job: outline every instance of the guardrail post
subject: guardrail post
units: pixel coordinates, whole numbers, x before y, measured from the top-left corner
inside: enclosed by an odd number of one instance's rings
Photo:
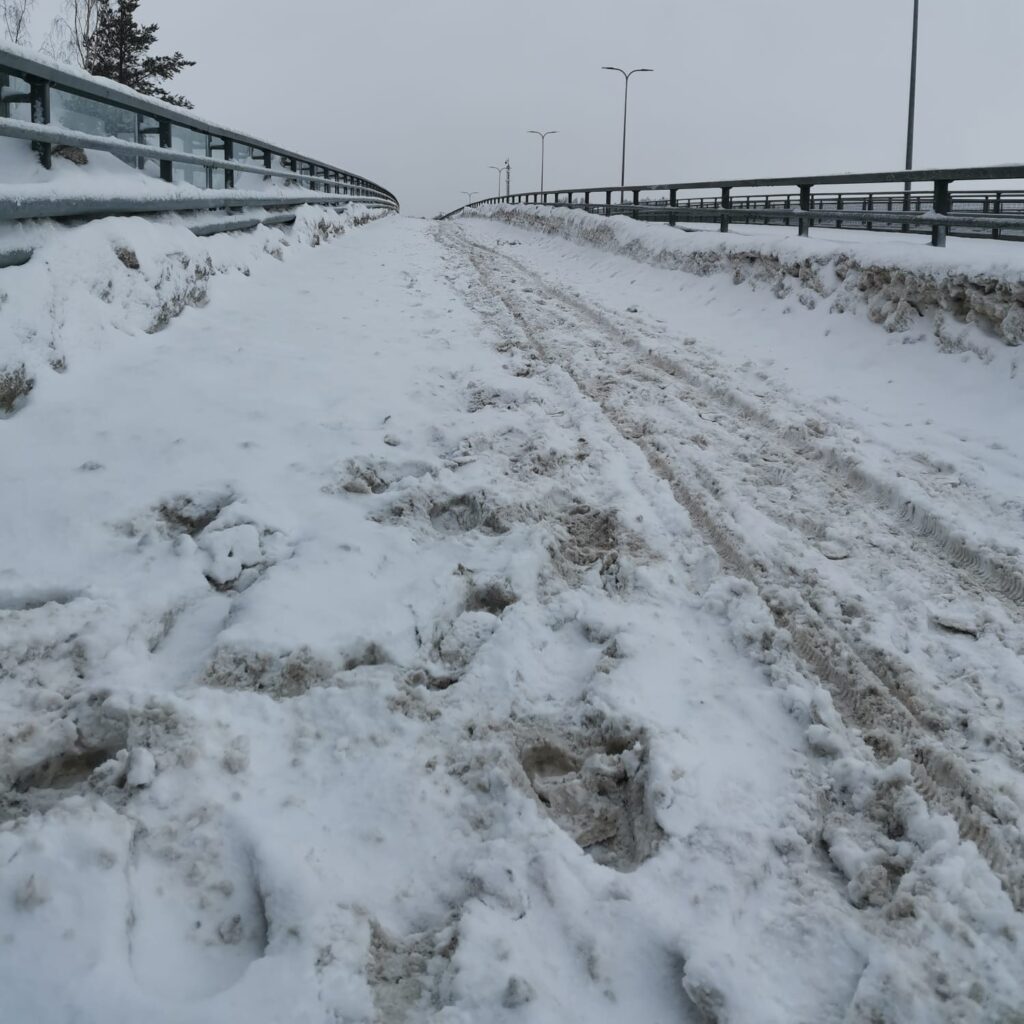
[[[811,191],[812,187],[810,184],[800,186],[800,205],[801,215],[799,219],[799,237],[809,237],[811,219],[809,215],[811,208]]]
[[[1000,214],[1002,211],[1002,192],[996,192],[993,207],[993,214]],[[997,240],[1001,238],[1001,229],[997,227],[992,229],[992,238]]]
[[[640,202],[639,195],[639,190],[634,189],[632,192],[632,197],[633,209],[631,214],[634,219],[639,219],[639,206]]]
[[[837,197],[836,207],[839,212],[843,211],[844,207],[843,195],[839,194]],[[842,228],[842,218],[836,220],[836,228]]]
[[[669,201],[670,211],[668,221],[669,226],[675,226],[677,222],[677,216],[675,212],[677,201],[678,189],[669,189]]]
[[[933,211],[940,216],[948,216],[951,211],[950,194],[950,183],[947,179],[934,182]],[[936,247],[945,247],[948,230],[948,224],[934,224],[932,228],[931,244]]]
[[[731,194],[731,188],[725,185],[721,190],[721,208],[723,212],[720,219],[720,233],[726,233],[729,231],[730,217],[726,211],[730,210],[732,205]]]
[[[164,149],[172,149],[172,126],[169,121],[161,119],[158,123],[159,130],[158,134],[159,146]],[[160,160],[160,176],[163,181],[168,182],[173,182],[173,163],[169,160]]]
[[[234,145],[233,140],[224,137],[224,160],[229,162],[234,159]],[[225,169],[225,188],[232,189],[235,187],[235,172],[230,169]]]
[[[37,124],[49,124],[51,116],[50,86],[48,81],[34,76],[27,76],[30,92],[31,122]],[[41,164],[47,169],[52,167],[52,144],[44,142],[35,142],[32,147],[39,155]]]

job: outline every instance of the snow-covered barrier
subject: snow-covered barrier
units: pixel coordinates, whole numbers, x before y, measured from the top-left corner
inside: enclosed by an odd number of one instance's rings
[[[968,242],[946,251],[889,239],[876,242],[720,234],[703,231],[688,232],[662,225],[642,224],[623,216],[606,217],[575,210],[537,206],[502,205],[477,208],[470,214],[499,220],[605,249],[652,265],[699,275],[730,274],[736,284],[769,289],[780,299],[794,297],[809,309],[824,301],[834,313],[860,312],[889,332],[934,337],[945,351],[973,351],[985,360],[992,338],[1014,347],[1024,342],[1024,254],[1001,243]]]
[[[283,229],[261,225],[251,231],[197,238],[195,231],[203,222],[173,214],[154,218],[108,218],[73,227],[40,220],[19,230],[17,242],[35,251],[30,262],[0,270],[0,420],[17,412],[41,383],[72,368],[78,351],[101,348],[112,330],[130,335],[156,333],[186,309],[207,304],[211,280],[220,275],[249,275],[260,262],[271,259],[284,260],[295,249],[315,246],[390,211],[357,207],[334,208],[305,206],[296,209],[294,223]]]

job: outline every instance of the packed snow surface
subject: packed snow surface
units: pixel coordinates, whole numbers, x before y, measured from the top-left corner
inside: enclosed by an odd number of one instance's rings
[[[274,252],[271,237],[328,238],[307,215],[289,233],[196,241],[174,224],[87,225],[51,238],[27,266],[0,271],[0,355],[37,379],[0,422],[0,728],[0,1019],[44,1023],[624,1022],[651,1024],[917,1024],[1018,1021],[1024,1013],[1024,758],[1021,385],[1007,345],[991,355],[911,343],[854,312],[840,316],[713,271],[699,277],[560,236],[477,218],[435,224],[390,216],[319,245]],[[180,274],[186,264],[209,266],[197,309],[182,278],[172,316],[160,317],[160,288]],[[88,255],[70,297],[50,270],[78,246]],[[34,334],[20,293],[38,295]]]

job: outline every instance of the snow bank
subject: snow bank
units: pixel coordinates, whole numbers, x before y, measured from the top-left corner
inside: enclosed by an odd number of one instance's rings
[[[255,263],[270,258],[283,260],[291,248],[314,246],[384,213],[379,210],[303,206],[296,211],[296,222],[287,228],[259,227],[252,231],[197,238],[189,228],[197,219],[171,214],[153,218],[109,218],[70,228],[51,222],[31,222],[1,236],[5,248],[34,248],[34,256],[26,265],[0,270],[0,419],[15,413],[41,383],[72,368],[78,352],[103,347],[110,330],[135,334],[158,332],[189,306],[206,305],[210,279],[219,275],[249,275]]]
[[[833,313],[860,312],[890,333],[933,337],[942,350],[974,352],[984,359],[994,338],[1013,347],[1024,341],[1024,252],[1019,245],[955,239],[945,251],[892,236],[879,241],[804,239],[792,236],[750,237],[736,232],[719,235],[642,223],[623,216],[607,217],[566,209],[505,205],[474,209],[470,214],[499,220],[604,248],[652,265],[699,275],[731,274],[735,283],[770,289],[780,300],[793,296],[810,309],[825,300]]]

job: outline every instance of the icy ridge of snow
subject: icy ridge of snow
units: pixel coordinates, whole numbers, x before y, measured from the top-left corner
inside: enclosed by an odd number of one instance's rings
[[[102,347],[108,331],[151,334],[164,328],[187,307],[206,304],[210,278],[220,275],[249,275],[257,262],[268,259],[284,260],[291,247],[311,247],[388,212],[361,207],[298,207],[294,224],[284,228],[260,226],[251,231],[197,238],[189,229],[192,219],[175,213],[151,217],[107,218],[72,227],[37,220],[3,236],[11,248],[34,248],[33,258],[25,265],[0,270],[0,419],[22,409],[34,389],[69,369],[83,350]]]
[[[889,332],[917,340],[930,335],[944,352],[970,351],[987,360],[993,336],[1014,347],[1024,341],[1024,252],[1011,243],[999,243],[998,256],[985,241],[938,250],[920,245],[902,245],[895,240],[866,243],[856,239],[846,243],[781,236],[753,238],[736,234],[714,235],[637,222],[625,216],[605,217],[576,210],[538,206],[502,205],[476,208],[464,215],[492,218],[514,225],[533,228],[630,256],[638,261],[700,275],[731,274],[735,283],[770,289],[780,301],[792,296],[809,308],[829,300],[831,313],[860,312]]]

